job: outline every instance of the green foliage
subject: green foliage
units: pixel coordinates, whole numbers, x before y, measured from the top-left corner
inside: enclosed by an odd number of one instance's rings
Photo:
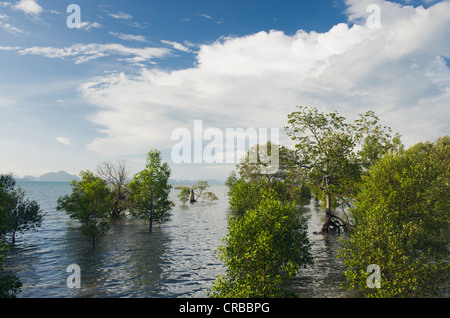
[[[178,197],[183,204],[189,201],[190,195],[192,190],[194,194],[194,202],[201,198],[203,200],[209,201],[213,201],[218,200],[218,198],[214,193],[209,191],[205,192],[205,190],[209,188],[209,185],[207,181],[198,181],[197,183],[190,188],[185,186],[182,187],[179,194],[178,193]]]
[[[61,197],[58,200],[57,210],[60,211],[64,210],[71,218],[80,221],[83,234],[91,238],[93,247],[105,235],[110,228],[109,214],[113,209],[113,195],[106,181],[96,176],[88,170],[80,172],[81,181],[75,180],[71,182],[72,194]]]
[[[9,230],[11,234],[12,238],[12,243],[15,244],[15,237],[16,233],[22,233],[28,230],[35,230],[41,226],[44,217],[37,202],[25,198],[25,192],[20,188],[15,190],[14,202],[15,200],[15,207],[9,211],[8,217],[9,225]]]
[[[242,178],[229,183],[229,189],[228,193],[230,209],[234,212],[236,216],[241,216],[247,211],[255,208],[262,198],[261,193],[267,185],[266,183],[255,181],[251,182],[247,182]]]
[[[207,181],[200,181],[193,185],[192,189],[194,192],[195,197],[195,201],[196,201],[201,198],[203,200],[211,201],[218,200],[217,196],[212,192],[209,191],[207,192],[204,191],[210,187]]]
[[[295,277],[299,268],[311,263],[310,246],[306,231],[306,220],[298,214],[298,210],[292,205],[283,203],[277,198],[274,190],[267,188],[256,208],[249,210],[241,217],[230,219],[228,236],[224,240],[224,244],[218,248],[219,258],[227,268],[225,277],[219,276],[210,292],[210,296],[218,298],[226,297],[237,298],[266,298],[294,296],[286,289]]]
[[[131,212],[137,217],[149,223],[149,231],[152,231],[153,223],[163,223],[170,219],[170,212],[173,205],[169,198],[171,187],[168,181],[171,173],[171,170],[166,162],[162,162],[161,152],[155,149],[148,152],[146,163],[146,168],[135,175],[133,181],[129,183],[131,204]]]
[[[269,181],[285,179],[287,170],[285,170],[287,164],[289,164],[288,157],[289,154],[287,149],[269,141],[264,144],[257,144],[250,148],[245,156],[242,158],[240,163],[237,167],[239,174],[250,180],[259,179],[263,177]]]
[[[437,139],[434,144],[429,143],[421,143],[415,146],[419,148],[424,148],[424,151],[428,151],[430,153],[431,159],[442,171],[442,178],[447,179],[445,180],[450,180],[450,137],[446,135]],[[431,147],[432,151],[429,151]]]
[[[8,250],[8,246],[0,240],[0,298],[15,298],[18,293],[20,292],[22,284],[18,278],[14,275],[6,274],[2,266],[3,263],[6,258]]]
[[[361,174],[361,161],[369,161],[369,158],[361,159],[355,151],[357,146],[365,141],[365,147],[359,152],[360,156],[368,156],[372,159],[378,156],[375,149],[383,148],[388,146],[379,146],[382,141],[385,143],[389,141],[390,128],[377,125],[379,120],[373,112],[367,112],[351,124],[346,122],[346,118],[336,112],[322,113],[315,108],[299,107],[299,111],[288,114],[290,127],[286,127],[290,136],[298,143],[296,145],[299,165],[305,169],[305,173],[310,183],[325,192],[333,195],[350,196],[354,191],[354,187]]]
[[[242,215],[245,211],[255,208],[259,203],[266,188],[271,188],[277,193],[277,197],[284,202],[293,203],[300,206],[309,204],[312,196],[310,189],[306,186],[302,175],[297,173],[295,162],[295,156],[294,152],[284,147],[273,145],[269,142],[266,146],[266,149],[270,149],[269,156],[274,149],[280,153],[278,155],[279,167],[277,172],[269,174],[261,173],[266,166],[262,163],[250,159],[252,153],[260,151],[260,144],[252,147],[238,165],[236,171],[232,171],[225,184],[228,188],[228,197],[231,210],[238,216]]]
[[[203,199],[207,201],[214,201],[218,200],[218,198],[215,193],[208,191],[209,192],[204,192],[202,196]]]
[[[207,181],[198,181],[194,186],[193,184],[192,188],[194,191],[194,192],[200,193],[196,196],[198,197],[202,195],[200,194],[209,187],[209,185]]]
[[[182,203],[184,204],[189,201],[190,191],[191,193],[191,188],[186,186],[182,186],[181,190],[180,188],[180,192],[177,196]]]
[[[379,120],[371,110],[351,123],[347,123],[346,118],[336,112],[322,113],[315,108],[299,107],[299,110],[288,115],[290,127],[286,127],[291,138],[296,141],[297,157],[297,165],[315,194],[323,193],[323,199],[327,216],[326,222],[322,228],[322,232],[328,232],[332,230],[332,217],[337,217],[332,214],[333,204],[341,200],[345,201],[355,197],[364,167],[368,167],[390,150],[394,148],[401,148],[399,137],[391,138],[390,133],[391,129],[385,126],[378,125]],[[360,144],[362,149],[358,151]]]
[[[370,297],[419,297],[432,295],[439,290],[441,284],[447,283],[449,271],[448,258],[450,211],[450,187],[446,170],[449,156],[448,136],[435,144],[419,144],[398,155],[387,155],[371,168],[363,179],[353,212],[356,229],[351,232],[348,240],[343,240],[343,246],[339,253],[347,269],[345,273],[348,281],[348,288],[364,292]],[[381,269],[381,288],[369,290],[366,285],[367,274],[365,270],[369,264],[377,264]],[[443,158],[447,158],[447,164],[442,164]]]
[[[397,133],[392,139],[387,135],[381,134],[378,130],[377,133],[372,134],[367,136],[364,140],[361,148],[358,152],[359,159],[361,166],[365,169],[369,169],[373,165],[380,160],[382,156],[390,152],[397,153],[401,152],[404,147],[400,140],[400,137]]]
[[[43,218],[42,211],[37,203],[26,198],[25,193],[20,187],[16,187],[16,182],[11,174],[0,175],[0,298],[15,298],[20,291],[22,284],[18,278],[14,275],[6,274],[2,265],[7,256],[9,249],[9,245],[4,242],[5,236],[10,233],[13,245],[15,242],[15,237],[16,233],[20,233],[29,230],[35,230],[41,225]]]
[[[6,234],[9,230],[9,216],[8,216],[10,212],[15,206],[14,192],[15,186],[15,181],[11,173],[4,175],[0,175],[0,237]]]
[[[11,175],[2,175],[0,178],[0,218],[1,222],[0,229],[0,234],[10,233],[12,238],[12,244],[14,244],[16,233],[22,233],[28,230],[36,230],[41,224],[44,217],[37,202],[30,200],[25,197],[25,193],[23,189],[19,187],[15,187],[15,181]]]

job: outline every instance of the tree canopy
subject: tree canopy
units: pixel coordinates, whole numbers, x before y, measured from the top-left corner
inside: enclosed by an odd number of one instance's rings
[[[7,244],[3,242],[0,237],[0,298],[15,298],[17,294],[21,291],[22,284],[16,276],[11,274],[7,274],[3,268],[3,262],[5,261],[9,249]]]
[[[80,172],[81,181],[73,180],[71,183],[72,193],[58,199],[57,206],[58,211],[65,211],[73,219],[80,221],[83,234],[91,238],[93,248],[99,240],[104,236],[111,227],[110,220],[110,213],[113,209],[113,194],[108,186],[107,182],[88,170]]]
[[[214,201],[219,199],[216,194],[210,191],[205,191],[210,187],[207,181],[199,181],[191,187],[183,186],[180,190],[178,197],[183,204],[189,201],[192,203],[196,202],[200,199],[207,201]]]
[[[2,174],[0,177],[0,298],[14,298],[20,292],[22,284],[18,278],[12,274],[7,274],[3,268],[3,264],[9,252],[10,244],[6,244],[6,236],[11,235],[11,243],[14,244],[16,239],[16,233],[20,233],[29,230],[36,230],[42,223],[44,216],[37,202],[26,198],[24,190],[17,186],[12,174]]]
[[[399,137],[391,138],[391,128],[379,124],[379,118],[371,111],[359,116],[353,123],[348,123],[346,118],[335,112],[326,113],[320,112],[315,108],[302,106],[288,116],[290,126],[286,128],[290,137],[295,141],[297,163],[300,173],[304,176],[314,192],[315,196],[321,199],[325,204],[326,219],[321,231],[323,233],[327,233],[347,227],[346,222],[335,215],[333,211],[339,201],[345,202],[355,197],[357,189],[363,170],[375,162],[378,158],[398,145]]]
[[[361,291],[372,297],[409,297],[428,296],[440,290],[442,284],[447,282],[449,272],[448,251],[450,216],[450,187],[448,175],[448,159],[450,155],[449,138],[444,136],[435,143],[420,143],[397,155],[387,155],[369,169],[363,177],[352,214],[355,221],[355,229],[349,233],[349,240],[342,240],[343,246],[339,253],[347,269],[345,273],[348,281],[347,287]],[[365,283],[368,275],[365,271],[370,264],[377,264],[381,269],[381,288],[369,289]]]
[[[163,162],[160,150],[153,149],[148,153],[146,161],[146,168],[135,175],[133,180],[129,184],[130,189],[131,211],[135,216],[149,223],[149,231],[152,232],[153,223],[160,223],[168,221],[171,215],[171,211],[173,204],[169,199],[170,191],[172,187],[169,183],[169,179],[171,171],[167,162]]]
[[[277,197],[276,192],[270,188],[266,188],[258,205],[253,209],[248,210],[243,216],[229,219],[229,230],[223,245],[218,248],[219,258],[226,267],[226,276],[218,276],[210,293],[210,297],[243,298],[262,298],[285,297],[294,296],[287,289],[289,284],[296,275],[299,268],[311,263],[310,245],[306,231],[306,220],[298,214],[298,210],[294,205],[281,202]]]
[[[228,197],[231,210],[237,215],[242,215],[247,210],[255,208],[261,199],[262,195],[266,188],[271,188],[277,193],[277,197],[284,202],[294,203],[298,206],[308,205],[311,200],[312,195],[310,189],[306,185],[304,177],[298,173],[295,163],[295,153],[291,150],[285,147],[271,144],[269,141],[264,148],[269,150],[269,156],[271,151],[278,151],[278,167],[277,171],[271,174],[261,173],[264,171],[266,164],[257,160],[250,160],[250,157],[260,152],[261,145],[256,145],[250,149],[227,179],[225,183],[228,188]]]
[[[17,233],[22,233],[28,230],[35,230],[41,226],[44,216],[44,215],[36,201],[26,198],[25,191],[20,187],[16,187],[16,182],[10,173],[9,175],[0,175],[0,236],[7,233],[11,234],[12,244],[15,243]]]
[[[128,198],[129,196],[128,179],[127,161],[122,159],[115,164],[111,162],[103,162],[98,165],[97,170],[97,175],[101,178],[107,182],[110,187],[113,194],[113,209],[110,213],[112,218],[117,220],[123,217],[123,212],[127,210],[129,206],[129,202]]]

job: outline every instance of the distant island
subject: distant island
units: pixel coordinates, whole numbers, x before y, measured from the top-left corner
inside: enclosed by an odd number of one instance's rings
[[[70,182],[75,179],[80,180],[79,176],[68,174],[67,172],[63,171],[58,171],[60,172],[50,172],[40,176],[38,180],[39,181],[43,181],[62,182]]]
[[[73,180],[80,180],[79,176],[73,175],[72,175],[64,171],[60,171],[58,172],[51,172],[44,174],[39,177],[35,177],[27,175],[22,178],[15,177],[16,180],[25,181],[33,181],[54,182],[70,182]]]

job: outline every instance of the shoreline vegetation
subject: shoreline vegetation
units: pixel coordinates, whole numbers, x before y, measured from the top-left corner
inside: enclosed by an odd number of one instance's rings
[[[347,282],[343,288],[358,292],[367,297],[395,298],[400,297],[434,297],[448,295],[450,204],[450,137],[445,135],[432,142],[422,142],[405,149],[398,134],[392,135],[391,128],[380,124],[379,118],[371,111],[360,115],[352,123],[336,112],[324,113],[315,108],[302,106],[288,116],[287,134],[296,145],[293,149],[280,145],[265,144],[252,146],[225,182],[228,192],[229,215],[228,233],[217,250],[217,257],[225,265],[225,274],[217,277],[207,295],[218,298],[275,298],[298,297],[288,289],[301,268],[314,264],[307,232],[307,221],[301,210],[312,201],[324,211],[324,222],[320,231],[313,234],[338,236],[342,245],[337,252],[344,265],[343,273]],[[100,163],[95,172],[87,170],[80,172],[80,177],[71,182],[72,193],[58,199],[56,209],[79,221],[81,231],[91,242],[94,250],[114,223],[130,214],[146,223],[150,234],[154,225],[169,221],[174,203],[168,199],[171,189],[179,191],[177,197],[182,205],[218,199],[205,180],[192,184],[173,184],[170,179],[171,171],[168,163],[163,161],[160,150],[154,149],[147,153],[146,167],[130,179],[126,161]],[[0,175],[0,297],[15,297],[20,295],[21,282],[13,275],[7,274],[1,265],[7,257],[9,247],[15,243],[15,233],[38,229],[45,215],[36,202],[27,199],[26,194],[16,183],[12,174]],[[264,174],[271,151],[279,151],[279,167],[275,173]],[[376,287],[368,283],[373,265],[379,268]],[[250,160],[256,152],[257,162]]]

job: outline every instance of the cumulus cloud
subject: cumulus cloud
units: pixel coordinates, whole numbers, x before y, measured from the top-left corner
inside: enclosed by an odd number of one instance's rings
[[[204,128],[215,127],[221,129],[239,127],[284,127],[287,123],[287,114],[295,110],[296,105],[314,106],[327,111],[337,110],[350,119],[368,110],[374,110],[384,123],[403,135],[406,144],[434,138],[448,133],[450,90],[450,71],[446,62],[450,56],[450,3],[446,0],[428,8],[407,6],[379,0],[347,0],[349,24],[341,23],[322,33],[299,31],[292,36],[280,31],[261,32],[240,37],[221,38],[212,44],[200,46],[196,56],[197,60],[194,67],[173,71],[145,69],[138,75],[115,74],[96,78],[82,85],[80,89],[83,96],[99,109],[90,119],[101,127],[102,136],[92,141],[88,148],[102,155],[144,153],[151,147],[169,148],[177,142],[171,140],[171,131],[180,127],[192,129],[194,120],[203,120]],[[371,28],[366,25],[367,6],[374,3],[381,7],[381,28]]]
[[[37,16],[41,14],[43,10],[43,8],[38,4],[36,0],[22,0],[13,7],[18,10],[19,10],[31,15]]]

